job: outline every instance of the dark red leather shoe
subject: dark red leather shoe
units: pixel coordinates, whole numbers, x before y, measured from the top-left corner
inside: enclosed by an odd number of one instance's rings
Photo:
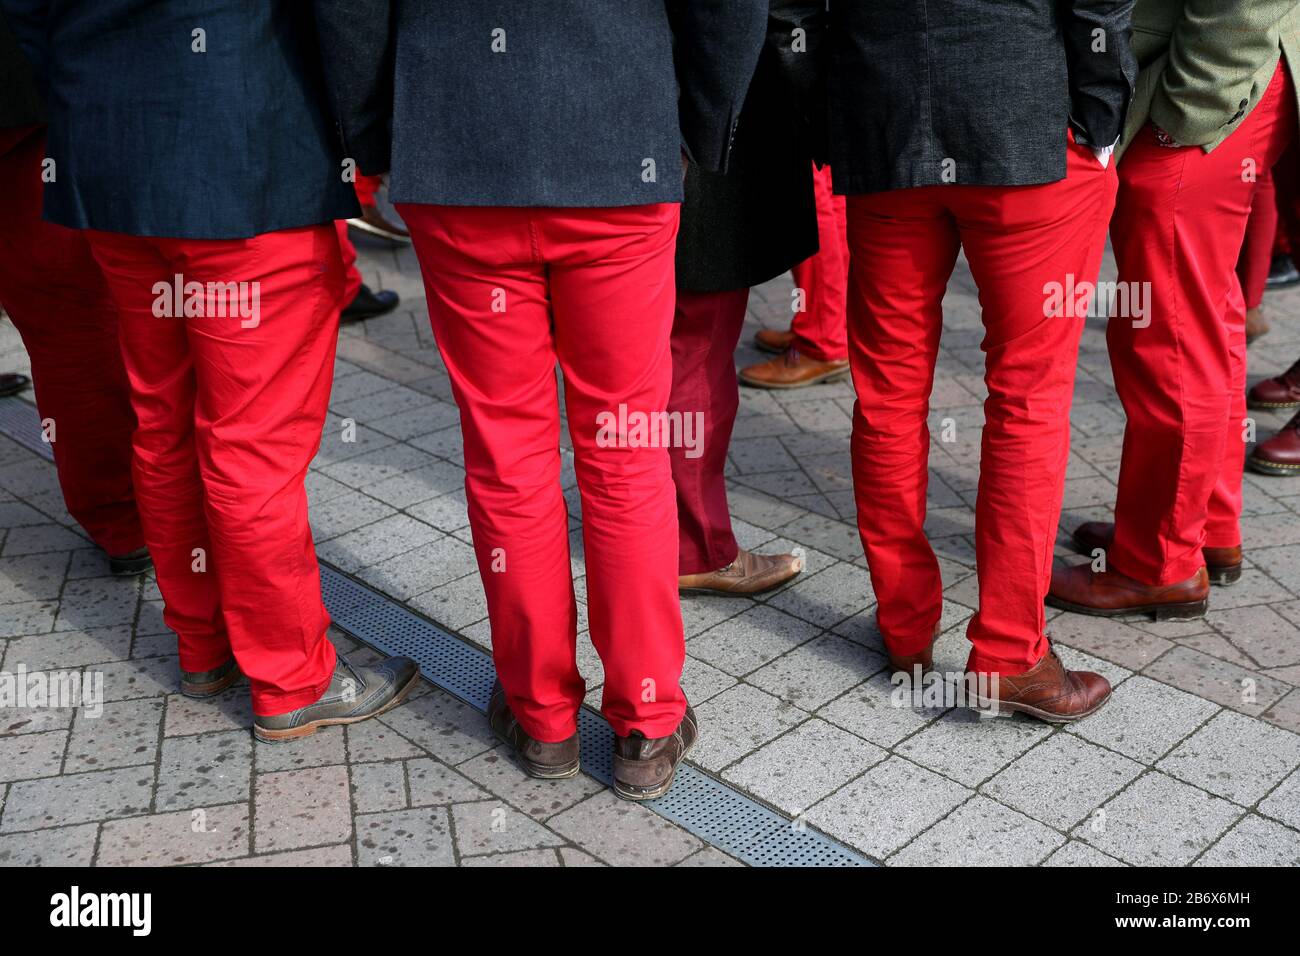
[[[1248,407],[1254,409],[1283,409],[1300,407],[1300,361],[1298,361],[1285,372],[1280,375],[1260,381],[1248,391],[1247,400]]]
[[[1264,474],[1280,476],[1293,476],[1300,475],[1300,413],[1298,413],[1274,436],[1258,444],[1247,459],[1247,465],[1254,471]]]

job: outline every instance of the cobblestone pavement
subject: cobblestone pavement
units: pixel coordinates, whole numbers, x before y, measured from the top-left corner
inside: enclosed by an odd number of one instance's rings
[[[760,599],[684,597],[688,658],[684,682],[704,729],[692,759],[702,770],[886,864],[1300,864],[1300,481],[1246,475],[1246,569],[1239,585],[1213,591],[1210,614],[1191,622],[1108,621],[1052,612],[1049,630],[1066,664],[1099,670],[1115,685],[1114,699],[1100,714],[1061,730],[1017,716],[982,721],[961,709],[892,708],[869,581],[856,531],[848,454],[852,393],[844,382],[789,393],[745,390],[730,459],[732,506],[741,545],[765,551],[805,549],[809,568],[790,586]],[[588,776],[554,784],[528,780],[493,743],[481,715],[433,686],[376,722],[327,731],[294,745],[265,746],[251,740],[246,689],[236,687],[215,702],[195,703],[178,695],[174,643],[162,623],[158,591],[150,578],[116,580],[62,509],[51,464],[0,438],[0,671],[77,669],[104,674],[103,716],[51,709],[0,712],[0,864],[60,863],[403,864],[719,864],[735,862],[645,808],[622,803]],[[401,310],[342,333],[329,424],[308,482],[320,556],[484,648],[491,638],[469,541],[456,410],[424,313],[424,295],[413,252],[363,246],[361,265],[368,283],[403,294]],[[943,348],[933,394],[929,533],[941,558],[947,606],[936,657],[940,670],[960,670],[967,653],[963,627],[975,604],[973,515],[984,392],[976,291],[963,265],[946,297]],[[1112,389],[1102,321],[1092,320],[1084,336],[1073,416],[1074,438],[1061,527],[1110,514],[1125,418]],[[1274,332],[1251,349],[1252,380],[1282,370],[1300,351],[1300,291],[1269,294]],[[786,322],[790,281],[782,278],[754,291],[740,364],[760,359],[748,344],[755,329]],[[567,437],[563,440],[575,583],[584,598],[579,502]],[[8,324],[0,332],[0,370],[23,368],[22,346]],[[578,657],[595,702],[603,673],[584,630]],[[1260,436],[1271,434],[1284,416],[1257,412]],[[356,421],[355,441],[343,441],[346,419]]]

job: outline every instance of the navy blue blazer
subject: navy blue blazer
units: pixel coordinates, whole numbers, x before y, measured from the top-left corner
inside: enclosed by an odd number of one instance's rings
[[[55,162],[55,178],[45,189],[45,218],[62,225],[146,236],[231,240],[353,216],[359,212],[351,184],[343,179],[342,157],[329,115],[311,6],[302,0],[0,0],[39,72],[47,96],[48,154]]]
[[[764,39],[768,0],[376,0],[315,0],[326,70],[346,152],[369,173],[391,170],[390,194],[395,201],[464,205],[595,207],[682,200],[682,148],[705,170],[725,168],[745,94]]]

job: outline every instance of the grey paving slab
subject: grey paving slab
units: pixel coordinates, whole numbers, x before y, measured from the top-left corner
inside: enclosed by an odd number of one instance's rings
[[[1145,769],[1143,764],[1067,733],[1055,733],[1012,762],[980,788],[981,792],[1057,829],[1068,830],[1138,776]]]
[[[1300,868],[1300,833],[1250,813],[1194,862],[1196,866],[1277,867]]]
[[[405,809],[408,804],[406,789],[405,766],[400,762],[358,764],[350,769],[353,805],[357,813],[370,813]]]
[[[411,806],[469,802],[483,799],[490,795],[465,776],[437,761],[427,757],[406,761],[406,773]],[[501,795],[499,790],[491,789],[491,793]]]
[[[638,804],[620,800],[607,790],[603,790],[548,820],[548,827],[571,840],[608,864],[623,866],[669,865],[677,863],[703,846],[699,840]]]
[[[499,800],[491,799],[470,803],[456,803],[451,809],[458,851],[463,856],[511,852],[564,845],[565,839],[514,808]]]
[[[895,747],[895,752],[923,766],[941,773],[969,787],[974,787],[993,775],[1051,732],[1045,724],[1014,715],[986,719],[971,709],[956,708]]]
[[[254,785],[254,852],[291,849],[343,841],[353,834],[349,782],[346,767],[332,766],[259,774]]]
[[[897,756],[892,756],[809,809],[805,815],[809,823],[879,859],[891,854],[947,815],[973,794],[967,788]]]
[[[1217,712],[1218,708],[1213,702],[1138,675],[1115,689],[1109,703],[1099,712],[1067,728],[1073,733],[1145,763],[1151,763],[1171,749]]]
[[[689,654],[733,676],[741,676],[757,669],[818,634],[822,628],[770,607],[756,606],[724,621],[688,641]]]
[[[817,714],[824,719],[882,747],[892,747],[941,716],[944,710],[912,706],[909,700],[900,701],[895,696],[895,688],[890,677],[882,673],[877,675],[821,708]]]
[[[722,777],[791,815],[797,815],[871,766],[887,758],[886,751],[815,717],[760,748],[725,771]]]
[[[159,811],[201,807],[248,800],[250,793],[250,778],[252,767],[252,737],[247,730],[240,729],[164,739],[161,748],[155,804]]]
[[[161,698],[151,697],[103,704],[101,715],[94,716],[85,708],[79,710],[74,721],[68,747],[66,768],[68,772],[74,772],[144,764],[152,765],[156,759],[164,703]]]
[[[1071,835],[1125,862],[1135,865],[1164,866],[1189,864],[1242,816],[1242,808],[1158,772],[1149,772],[1101,807],[1088,821],[1075,828]]]
[[[492,748],[495,743],[484,716],[441,690],[436,690],[417,699],[408,701],[378,719],[443,762],[454,765],[469,759]]]
[[[1270,791],[1300,764],[1300,737],[1244,715],[1225,711],[1218,714],[1156,764],[1157,768],[1173,776],[1243,805],[1252,805]]]
[[[0,821],[0,832],[31,830],[142,814],[149,810],[154,782],[154,767],[148,766],[99,771],[17,782],[10,785]]]
[[[452,866],[456,861],[448,807],[425,807],[384,813],[360,814],[356,816],[356,853],[359,866]]]
[[[1066,840],[1060,833],[1018,812],[981,796],[976,796],[919,836],[910,844],[889,858],[890,865],[999,866],[1026,866],[1039,863]]]
[[[526,774],[506,752],[504,747],[498,747],[459,765],[459,771],[488,791],[504,799],[534,819],[544,820],[592,795],[605,789],[605,785],[584,773],[568,780],[557,781],[534,778]],[[456,795],[455,800],[474,799]]]
[[[1121,867],[1125,864],[1078,840],[1070,840],[1051,854],[1041,865],[1049,867]]]
[[[887,667],[887,659],[882,655],[866,650],[857,644],[832,634],[825,634],[797,647],[747,676],[745,681],[805,710],[814,710]]]
[[[247,802],[232,805],[208,807],[194,810],[154,814],[106,822],[101,829],[97,863],[102,866],[148,865],[153,866],[205,863],[247,855],[249,851],[249,812]]]
[[[7,736],[0,736],[0,782],[56,776],[60,773],[68,736],[66,732],[56,730],[47,732]]]
[[[792,705],[749,685],[740,684],[707,701],[695,709],[701,728],[700,736],[690,756],[693,762],[707,769],[716,770],[749,753],[777,735],[801,722],[808,715]]]

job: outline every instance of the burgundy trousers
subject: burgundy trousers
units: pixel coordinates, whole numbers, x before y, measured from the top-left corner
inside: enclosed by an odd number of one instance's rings
[[[131,435],[135,424],[118,344],[118,316],[107,287],[83,233],[43,221],[41,168],[45,138],[41,127],[0,130],[0,213],[0,300],[21,335],[29,355],[38,413],[47,424],[59,482],[68,512],[106,553],[119,556],[144,545],[131,474]]]
[[[678,290],[671,339],[672,361],[672,389],[668,404],[669,411],[686,415],[700,415],[703,426],[698,449],[672,447],[670,453],[678,510],[679,534],[678,564],[679,574],[707,573],[729,565],[737,556],[738,545],[733,535],[724,474],[730,440],[740,401],[734,357],[746,313],[748,288],[730,291],[699,293]]]

